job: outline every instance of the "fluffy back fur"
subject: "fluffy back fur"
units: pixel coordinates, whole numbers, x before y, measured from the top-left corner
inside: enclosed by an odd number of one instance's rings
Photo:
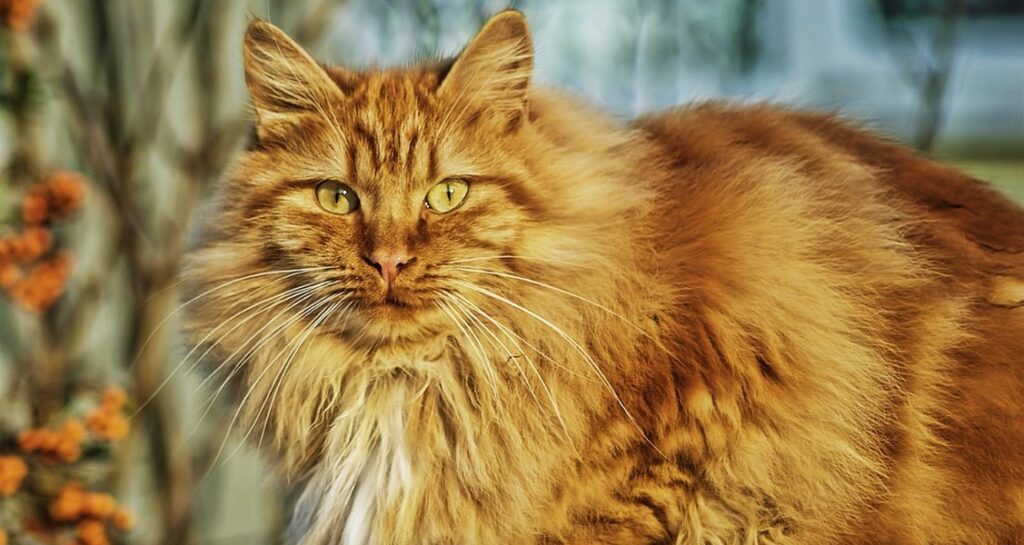
[[[242,434],[269,446],[299,490],[291,536],[302,545],[345,544],[721,545],[730,544],[1012,544],[1024,538],[1024,211],[978,182],[831,118],[773,108],[710,104],[658,113],[625,126],[564,95],[530,86],[532,50],[525,20],[513,11],[493,18],[454,62],[358,73],[319,65],[281,32],[265,22],[252,22],[245,40],[246,75],[257,115],[256,141],[224,183],[183,275],[190,292],[188,331],[218,357],[214,372],[238,385]],[[430,187],[452,177],[470,183],[463,205],[444,215],[423,205]],[[317,183],[342,181],[360,198],[358,210],[334,215],[317,204]],[[393,284],[383,281],[371,256],[383,250],[408,256]]]

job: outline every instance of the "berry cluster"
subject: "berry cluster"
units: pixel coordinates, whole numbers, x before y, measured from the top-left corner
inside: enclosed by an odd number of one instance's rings
[[[102,401],[99,407],[87,415],[86,421],[90,431],[99,438],[108,441],[114,441],[124,438],[129,430],[129,424],[122,411],[126,397],[124,391],[118,388],[109,388],[104,394]]]
[[[19,31],[24,31],[28,29],[34,21],[37,7],[41,0],[0,0],[0,16],[4,25],[12,30]]]
[[[125,437],[130,429],[124,413],[126,394],[121,388],[111,387],[104,391],[96,408],[86,413],[84,419],[68,418],[58,428],[28,428],[16,436],[19,455],[0,456],[0,499],[16,496],[35,505],[36,516],[27,517],[18,528],[0,529],[0,545],[11,539],[9,531],[14,530],[14,540],[26,536],[69,545],[111,545],[110,529],[128,531],[135,525],[134,516],[107,493],[89,490],[78,481],[75,464],[83,460],[83,448],[89,446],[87,452],[92,453],[97,443],[112,443]],[[71,541],[59,541],[66,537],[72,537]]]
[[[0,239],[0,287],[13,301],[26,310],[40,312],[50,307],[61,294],[72,268],[72,259],[67,253],[59,252],[47,257],[53,248],[54,237],[48,226],[51,221],[66,217],[80,206],[85,194],[85,183],[81,176],[73,172],[61,171],[52,174],[44,181],[33,186],[26,192],[21,204],[21,218],[23,225],[21,232]]]
[[[23,430],[19,435],[18,441],[20,450],[25,454],[34,455],[39,455],[49,460],[55,460],[67,463],[77,462],[81,457],[82,444],[87,435],[86,430],[82,423],[76,419],[69,419],[58,430],[52,430],[43,428]]]
[[[56,521],[76,524],[77,535],[81,545],[109,545],[109,539],[107,535],[106,524],[108,522],[118,529],[124,531],[130,530],[134,525],[134,516],[128,511],[120,507],[111,495],[105,493],[87,492],[78,482],[71,482],[63,487],[50,506],[50,515]]]
[[[78,173],[70,171],[58,171],[53,173],[43,182],[30,187],[22,201],[22,221],[27,226],[36,226],[51,220],[63,218],[76,210],[80,206],[85,194],[85,183],[83,179]]]
[[[51,249],[53,241],[52,233],[44,227],[32,226],[24,229],[20,234],[0,239],[0,259],[6,262],[23,263],[34,261]]]
[[[0,269],[0,285],[16,303],[23,308],[35,312],[41,312],[50,307],[63,292],[64,286],[71,271],[73,262],[70,256],[65,253],[59,253],[52,258],[35,265],[23,274],[15,267],[11,267]]]
[[[98,440],[114,441],[124,438],[129,430],[129,424],[122,411],[126,398],[125,391],[116,387],[110,387],[104,393],[100,405],[86,415],[86,425],[74,418],[67,420],[60,428],[53,430],[44,428],[28,429],[20,432],[18,440],[20,450],[25,454],[42,456],[47,459],[70,463],[80,460],[83,445],[90,431]]]

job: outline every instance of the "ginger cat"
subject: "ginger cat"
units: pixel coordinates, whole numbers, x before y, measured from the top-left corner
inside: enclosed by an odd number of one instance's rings
[[[298,492],[290,539],[301,545],[631,545],[1024,544],[1024,210],[974,179],[831,117],[764,106],[697,105],[651,114],[626,126],[569,96],[531,85],[532,51],[527,22],[510,10],[493,17],[454,62],[360,72],[320,65],[279,30],[262,20],[251,23],[244,42],[245,71],[256,112],[256,140],[224,181],[183,274],[192,296],[187,328],[196,343],[215,349],[218,377],[238,384],[244,436],[268,445]]]

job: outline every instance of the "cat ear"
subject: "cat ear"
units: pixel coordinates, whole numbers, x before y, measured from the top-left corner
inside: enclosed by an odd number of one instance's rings
[[[344,98],[342,91],[321,66],[281,30],[266,21],[256,20],[249,24],[245,34],[243,52],[245,79],[256,110],[258,131],[285,116],[322,111],[330,101]]]
[[[492,17],[457,58],[440,86],[438,94],[458,101],[469,100],[487,105],[493,110],[508,116],[510,121],[517,120],[527,109],[527,93],[533,66],[533,50],[527,22],[519,11],[507,10]]]

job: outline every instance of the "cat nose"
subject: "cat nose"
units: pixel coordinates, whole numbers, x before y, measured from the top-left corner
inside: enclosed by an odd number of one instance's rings
[[[404,267],[414,260],[414,258],[409,257],[407,252],[403,250],[389,249],[379,249],[373,251],[369,257],[365,259],[381,276],[389,289],[398,275]]]

